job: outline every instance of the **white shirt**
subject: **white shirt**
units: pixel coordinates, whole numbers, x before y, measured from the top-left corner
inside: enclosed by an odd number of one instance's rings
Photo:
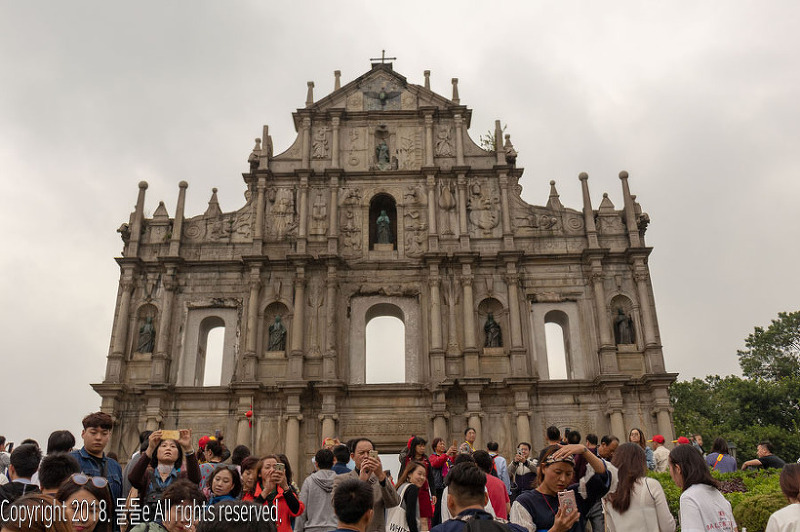
[[[695,484],[683,492],[680,498],[680,524],[682,532],[705,532],[710,529],[719,532],[738,532],[730,504],[716,488],[703,484]]]
[[[793,503],[775,512],[770,517],[765,532],[800,532],[800,503]]]
[[[445,486],[442,494],[441,509],[441,517],[442,523],[452,518],[447,505],[448,490],[449,486]],[[496,514],[494,510],[490,500],[488,498],[488,491],[485,487],[485,492],[487,495],[487,502],[484,508],[485,511],[491,514],[493,518],[496,518]]]
[[[646,530],[650,531],[669,532],[675,532],[675,521],[671,513],[661,484],[654,479],[643,477],[636,481],[631,492],[630,505],[626,512],[620,514],[604,497],[603,504],[606,515],[606,526],[610,532],[622,532]]]

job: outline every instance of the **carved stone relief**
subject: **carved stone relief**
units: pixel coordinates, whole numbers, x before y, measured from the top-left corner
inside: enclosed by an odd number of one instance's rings
[[[405,254],[408,256],[417,256],[421,255],[426,251],[427,245],[427,225],[419,209],[410,209],[405,211],[405,225],[404,225],[406,240]]]
[[[341,211],[339,224],[340,228],[340,239],[344,254],[349,255],[360,255],[362,250],[361,219],[361,212],[360,208],[361,194],[359,188],[342,188],[340,204],[343,207]]]
[[[367,159],[366,155],[366,132],[365,128],[352,128],[348,130],[346,139],[346,153],[345,160],[348,167],[353,168],[363,167],[366,163]]]
[[[362,111],[364,107],[364,103],[363,94],[360,92],[354,92],[347,97],[346,108],[349,111]]]
[[[437,132],[437,137],[434,154],[438,157],[454,157],[453,141],[451,140],[452,128],[448,126],[439,126]]]
[[[438,205],[442,211],[441,235],[455,235],[454,229],[458,227],[457,215],[456,211],[457,201],[456,186],[452,180],[446,181],[442,180],[439,185],[439,192]]]
[[[417,97],[412,93],[408,91],[403,91],[401,95],[401,105],[403,110],[413,110],[417,108]]]
[[[397,147],[395,151],[398,168],[404,170],[419,169],[422,165],[422,150],[421,131],[417,128],[402,128],[398,131],[397,140]]]
[[[500,220],[500,200],[494,185],[486,179],[475,178],[470,181],[468,188],[469,197],[468,202],[469,219],[471,223],[470,232],[470,236],[477,237],[489,237],[494,235],[494,229],[498,227]]]
[[[269,231],[271,235],[277,238],[282,238],[296,230],[297,224],[295,220],[294,195],[292,188],[277,188],[274,192],[274,199],[271,199],[271,204],[269,216]]]
[[[373,111],[401,110],[401,99],[402,87],[391,77],[387,75],[378,75],[373,78],[363,86],[361,91],[363,95],[364,110]]]
[[[328,128],[323,126],[316,129],[314,135],[314,139],[312,147],[312,157],[315,159],[324,159],[329,157],[329,144],[327,136]]]
[[[421,186],[415,185],[409,185],[406,190],[404,194],[404,199],[405,205],[409,206],[416,205],[427,205],[427,197],[425,190],[423,190]]]
[[[327,200],[324,191],[320,191],[315,194],[312,206],[311,213],[311,220],[310,235],[325,235],[327,231],[328,217]]]

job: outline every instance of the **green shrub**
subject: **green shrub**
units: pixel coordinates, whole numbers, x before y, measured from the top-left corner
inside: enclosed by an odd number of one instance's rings
[[[751,496],[744,499],[734,508],[734,517],[737,523],[739,530],[746,528],[748,532],[764,532],[768,521],[771,514],[787,505],[786,499],[782,493],[770,493]]]

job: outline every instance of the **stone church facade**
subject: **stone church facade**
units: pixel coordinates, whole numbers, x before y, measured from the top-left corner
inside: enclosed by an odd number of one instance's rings
[[[113,415],[117,423],[111,447],[126,457],[138,446],[137,432],[146,428],[193,428],[195,438],[221,428],[229,447],[244,443],[259,453],[284,451],[303,474],[324,436],[369,436],[383,452],[397,452],[413,433],[460,441],[467,425],[477,428],[479,444],[493,438],[508,455],[519,441],[531,441],[536,449],[542,447],[544,429],[550,425],[624,437],[632,427],[673,438],[668,388],[677,375],[665,371],[644,237],[649,219],[629,191],[627,172],[619,173],[624,203],[619,210],[605,194],[597,209],[592,206],[587,175],[581,173],[582,209],[562,206],[553,181],[545,206],[530,206],[520,198],[523,169],[516,166],[516,152],[497,122],[493,139],[479,147],[468,135],[472,111],[460,103],[456,78],[451,99],[432,93],[426,71],[424,85],[411,84],[387,63],[375,63],[369,72],[341,87],[338,70],[333,93],[315,102],[310,81],[306,106],[293,114],[298,137],[286,152],[274,156],[267,126],[249,157],[244,206],[235,212],[222,213],[214,191],[205,214],[185,217],[186,182],[181,182],[174,218],[161,201],[151,218],[144,217],[145,183],[140,183],[135,211],[120,229],[124,243],[119,288],[105,380],[92,386],[102,397],[102,409]],[[405,382],[393,384],[366,383],[366,323],[378,316],[397,317],[405,326]],[[203,386],[207,332],[224,327],[221,386]],[[567,378],[552,378],[545,331],[554,330],[563,344]]]

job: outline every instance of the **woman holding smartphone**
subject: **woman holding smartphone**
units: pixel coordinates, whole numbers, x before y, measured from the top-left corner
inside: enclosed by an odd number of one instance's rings
[[[540,453],[537,470],[536,489],[519,494],[511,508],[510,521],[534,532],[542,530],[553,532],[584,532],[587,512],[596,502],[608,492],[611,476],[606,467],[604,460],[596,456],[582,444],[564,446],[552,445],[547,447]],[[582,455],[595,472],[587,481],[571,484],[574,471],[574,455]]]
[[[272,454],[264,456],[261,460],[261,466],[257,475],[257,484],[254,501],[256,503],[270,506],[277,502],[278,515],[277,532],[292,532],[291,518],[301,515],[305,508],[297,493],[287,480],[285,464],[280,461],[277,455]]]

